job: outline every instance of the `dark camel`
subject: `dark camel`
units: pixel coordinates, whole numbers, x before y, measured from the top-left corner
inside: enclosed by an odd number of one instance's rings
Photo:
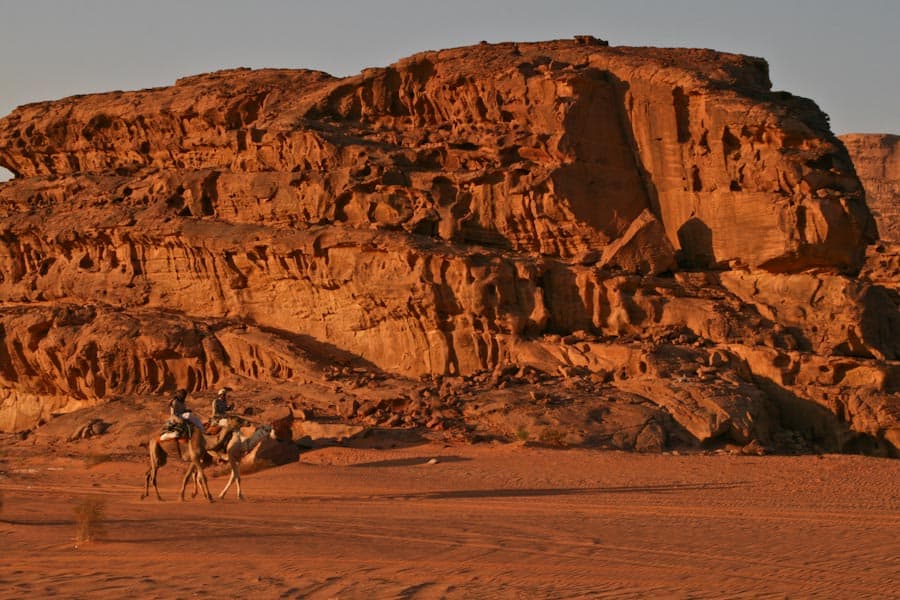
[[[180,497],[183,502],[187,482],[194,476],[195,484],[199,486],[207,500],[212,502],[213,498],[208,486],[208,482],[204,470],[204,463],[207,459],[206,446],[203,433],[199,428],[191,427],[191,437],[187,439],[181,438],[161,440],[159,435],[153,436],[149,442],[149,448],[150,466],[146,474],[145,491],[141,498],[146,498],[149,494],[149,489],[152,481],[158,500],[162,500],[157,485],[157,474],[159,469],[166,464],[169,456],[177,457],[184,462],[190,463],[184,475],[180,492]]]

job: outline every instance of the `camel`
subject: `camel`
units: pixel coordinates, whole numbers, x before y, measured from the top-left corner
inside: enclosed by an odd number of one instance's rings
[[[231,469],[231,473],[228,482],[218,496],[222,500],[232,484],[236,484],[237,494],[239,500],[244,500],[241,487],[240,476],[240,463],[243,457],[253,450],[263,439],[271,434],[272,427],[267,425],[263,425],[257,427],[253,434],[244,440],[240,434],[232,436],[226,451],[229,464]]]
[[[271,434],[272,429],[271,425],[258,425],[255,431],[248,437],[244,438],[239,431],[239,421],[235,419],[229,419],[228,428],[232,433],[225,450],[225,459],[229,464],[231,472],[228,482],[217,497],[223,499],[232,484],[236,484],[238,500],[244,500],[240,479],[240,463],[244,456],[250,453],[263,439]],[[197,473],[195,473],[193,494],[195,497],[200,487],[198,480]],[[220,438],[211,438],[207,436],[207,440]]]
[[[211,427],[208,424],[203,436],[205,443],[205,449],[210,458],[215,461],[222,461],[226,460],[225,455],[228,443],[245,423],[244,419],[235,415],[229,415],[226,420],[219,421],[213,430],[215,433],[209,433]]]
[[[162,501],[157,484],[157,475],[159,468],[165,465],[169,456],[174,456],[189,464],[188,468],[184,475],[180,492],[180,497],[183,502],[186,485],[193,475],[195,486],[194,496],[199,486],[207,500],[212,503],[213,499],[204,470],[203,463],[207,458],[206,443],[202,431],[196,427],[191,427],[191,437],[187,440],[180,438],[161,440],[159,435],[152,436],[149,443],[150,466],[146,474],[145,491],[141,499],[147,498],[151,480],[158,499]]]

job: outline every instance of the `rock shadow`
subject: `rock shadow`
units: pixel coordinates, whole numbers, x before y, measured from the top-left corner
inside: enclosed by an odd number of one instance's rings
[[[681,250],[675,255],[680,266],[689,269],[709,269],[715,266],[715,256],[713,248],[713,240],[712,231],[709,226],[697,217],[693,217],[682,224],[677,233]]]
[[[323,367],[327,367],[336,365],[360,367],[375,372],[381,372],[380,367],[360,356],[332,344],[317,339],[306,334],[297,333],[275,327],[265,326],[255,323],[254,325],[264,332],[289,341],[298,347],[307,352],[307,358]]]
[[[336,446],[358,449],[387,449],[408,448],[427,444],[432,442],[416,430],[410,429],[370,428],[345,438],[319,438],[311,441],[310,446],[304,446],[313,449]],[[301,444],[305,438],[301,438],[297,443]]]
[[[755,384],[768,395],[778,417],[783,434],[792,431],[800,435],[807,446],[806,448],[787,447],[784,441],[775,443],[775,453],[808,453],[827,452],[884,457],[900,458],[900,452],[888,442],[878,436],[852,429],[851,424],[841,419],[831,411],[812,401],[804,399],[769,378],[754,375]]]
[[[597,69],[587,69],[583,77],[573,81],[579,100],[566,115],[564,127],[565,134],[559,142],[560,149],[574,156],[575,160],[562,166],[551,174],[554,189],[560,197],[566,199],[576,219],[614,239],[623,233],[628,226],[644,209],[649,208],[658,219],[660,215],[657,192],[649,174],[644,167],[629,117],[628,98],[629,84],[608,71]]]

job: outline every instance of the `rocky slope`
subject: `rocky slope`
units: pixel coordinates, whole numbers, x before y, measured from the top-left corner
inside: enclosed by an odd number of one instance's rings
[[[677,444],[728,443],[895,453],[900,444],[896,367],[900,322],[890,291],[857,275],[877,234],[849,156],[813,102],[771,90],[765,61],[702,50],[611,47],[582,36],[573,41],[487,45],[424,53],[342,80],[314,71],[236,70],[182,79],[170,88],[92,95],[24,106],[0,121],[0,164],[17,175],[0,187],[0,428],[29,429],[53,415],[117,398],[149,397],[183,386],[200,395],[225,383],[301,408],[370,424],[442,427],[477,435],[654,450]]]

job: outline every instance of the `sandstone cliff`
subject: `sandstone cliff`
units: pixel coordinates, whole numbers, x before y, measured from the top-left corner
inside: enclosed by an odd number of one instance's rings
[[[876,221],[880,239],[889,243],[900,243],[900,136],[883,134],[847,134],[840,138],[845,145],[852,159],[858,175],[865,189],[867,203]]]
[[[856,277],[876,230],[849,158],[813,102],[771,90],[765,61],[713,51],[608,47],[588,37],[573,41],[488,45],[425,53],[342,80],[314,71],[236,70],[182,79],[169,88],[78,97],[24,106],[0,121],[0,163],[17,177],[0,187],[0,411],[5,429],[20,429],[60,411],[121,396],[160,393],[181,385],[198,392],[227,381],[255,382],[301,393],[334,362],[393,380],[396,398],[371,405],[378,382],[349,386],[330,376],[321,393],[350,418],[398,419],[415,424],[416,413],[502,430],[483,398],[514,406],[532,391],[520,414],[552,415],[575,407],[596,417],[568,442],[657,449],[678,441],[777,442],[793,436],[832,449],[888,451],[900,445],[894,365],[899,353],[897,308],[883,288]],[[534,387],[568,381],[561,397]],[[425,388],[408,377],[431,378]]]
[[[848,134],[841,137],[850,154],[859,177],[864,186],[868,204],[876,221],[879,235],[879,244],[869,248],[863,276],[891,290],[896,294],[900,293],[900,230],[900,136],[883,134]]]

